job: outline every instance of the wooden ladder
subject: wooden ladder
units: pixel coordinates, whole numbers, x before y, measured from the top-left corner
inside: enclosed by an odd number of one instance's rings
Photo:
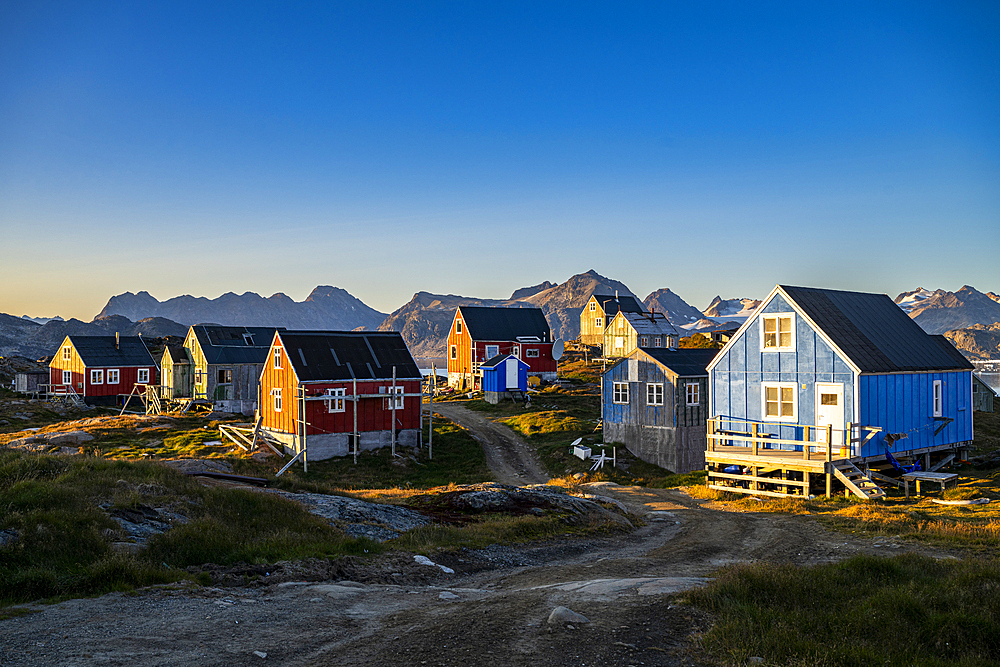
[[[860,469],[849,459],[839,459],[831,462],[834,476],[842,482],[846,488],[857,496],[863,499],[884,498],[886,492],[877,485]]]

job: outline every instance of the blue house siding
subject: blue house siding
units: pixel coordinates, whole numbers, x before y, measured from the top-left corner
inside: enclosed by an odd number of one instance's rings
[[[623,359],[604,375],[602,394],[605,422],[625,424],[640,424],[670,427],[676,426],[674,406],[676,400],[673,382],[658,365],[644,360],[634,359]],[[664,406],[649,406],[646,402],[645,385],[649,383],[664,383]],[[617,404],[613,402],[613,386],[615,382],[629,383],[629,404]],[[637,365],[637,373],[630,383],[629,364]]]
[[[764,421],[761,395],[763,382],[792,382],[796,384],[796,423],[767,424],[763,430],[783,439],[801,438],[803,430],[793,424],[816,424],[815,408],[816,382],[839,383],[844,386],[844,422],[854,422],[854,371],[812,327],[806,319],[794,313],[794,334],[795,352],[761,352],[760,314],[795,312],[792,306],[779,294],[753,317],[749,325],[716,362],[710,374],[712,415],[758,422]]]
[[[971,370],[930,373],[861,375],[859,385],[862,399],[860,407],[861,424],[881,426],[886,433],[905,433],[907,437],[893,442],[890,451],[898,452],[942,446],[973,440],[973,431],[971,385]],[[942,416],[954,419],[938,435],[933,433],[943,422],[933,419],[933,384],[934,380],[941,380],[943,393]],[[884,451],[884,433],[880,433],[868,443],[860,454],[864,456],[876,456]]]

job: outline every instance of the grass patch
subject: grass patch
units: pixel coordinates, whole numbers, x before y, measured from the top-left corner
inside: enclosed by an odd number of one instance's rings
[[[762,656],[766,665],[887,665],[892,666],[997,665],[1000,652],[1000,564],[995,560],[941,561],[915,555],[905,555],[887,559],[859,555],[837,564],[806,568],[769,564],[738,565],[723,569],[709,586],[689,593],[687,601],[716,615],[716,624],[703,638],[703,646],[726,664],[747,664],[751,656]]]
[[[584,525],[569,523],[563,518],[556,516],[517,516],[502,514],[492,514],[483,516],[461,526],[442,524],[434,524],[409,531],[388,543],[399,548],[420,553],[427,553],[434,549],[481,548],[497,543],[522,543],[570,534],[590,534],[610,530],[609,524],[595,519]]]

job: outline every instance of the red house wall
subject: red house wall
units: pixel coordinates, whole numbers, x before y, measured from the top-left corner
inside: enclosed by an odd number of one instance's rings
[[[552,357],[552,343],[520,343],[508,341],[473,341],[477,363],[482,363],[488,360],[485,347],[495,345],[499,347],[499,354],[510,354],[514,345],[520,345],[519,358],[528,364],[528,374],[546,372],[557,372],[557,363]],[[538,349],[540,355],[536,358],[525,357],[526,349]]]
[[[359,432],[392,430],[392,411],[389,405],[389,389],[392,385],[392,380],[367,380],[357,382],[357,394],[379,394],[379,387],[385,387],[386,398],[361,398],[358,403],[358,418],[357,427]],[[325,401],[313,400],[307,402],[307,435],[330,433],[352,433],[354,429],[354,402],[345,400],[344,412],[329,412]],[[417,396],[403,396],[403,408],[396,410],[396,429],[419,429],[420,421],[421,398]],[[307,397],[324,395],[327,389],[343,388],[348,396],[354,394],[354,384],[350,381],[335,382],[306,385]],[[403,387],[404,394],[420,394],[422,383],[418,380],[397,380],[396,387]]]

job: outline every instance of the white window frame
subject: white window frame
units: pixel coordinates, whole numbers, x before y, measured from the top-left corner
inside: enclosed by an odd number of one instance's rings
[[[685,387],[686,407],[692,407],[700,405],[700,384],[697,382],[686,382]]]
[[[72,360],[72,346],[64,346],[62,351],[63,355],[63,360]]]
[[[647,383],[647,405],[658,406],[664,405],[664,387],[663,383]]]
[[[282,388],[273,388],[271,391],[273,402],[273,412],[282,412]]]
[[[529,348],[525,350],[525,358],[537,358],[541,355],[537,348]]]
[[[72,377],[72,371],[68,370],[62,370],[62,385],[72,385],[73,382]]]
[[[150,370],[147,368],[141,368],[137,370],[137,384],[148,384],[150,381]]]
[[[453,360],[457,360],[458,356],[457,351],[457,345],[452,345],[450,348],[450,359]]]
[[[592,313],[596,311],[596,303],[592,300],[589,304],[589,309]]]
[[[390,394],[395,394],[394,398],[390,397],[390,408],[391,410],[394,406],[396,410],[400,410],[404,408],[404,387],[400,385],[394,386],[396,387],[389,386],[388,390]]]
[[[761,414],[764,421],[779,421],[796,422],[798,418],[798,412],[797,408],[798,398],[798,385],[794,382],[763,382],[761,385]],[[777,394],[778,414],[773,416],[767,414],[767,399],[766,394],[768,388],[777,388]],[[791,389],[792,393],[792,416],[782,415],[782,389]]]
[[[513,345],[511,349],[511,353],[514,357],[519,358],[520,358],[520,346],[518,345]]]
[[[770,313],[762,314],[759,319],[760,351],[772,352],[795,351],[795,335],[796,321],[794,312],[784,312],[782,313]],[[786,318],[790,320],[789,345],[781,346],[781,332],[780,328],[781,320]],[[771,346],[767,344],[765,331],[767,327],[767,320],[774,320],[775,324],[775,345]]]
[[[596,317],[594,321],[595,327],[596,329],[600,329],[603,328],[603,318],[599,317]]]
[[[625,336],[615,335],[614,338],[614,349],[620,349],[618,348],[625,349]]]
[[[655,336],[654,339],[654,343],[653,347],[657,348],[662,347],[662,336]]]
[[[488,360],[498,355],[499,355],[499,345],[485,345],[485,360]],[[491,349],[493,351],[491,354]]]
[[[462,320],[458,319],[457,319],[455,323],[455,332],[458,336],[462,334]]]
[[[108,369],[106,373],[106,384],[111,385],[116,385],[120,383],[120,373],[119,369]]]
[[[932,403],[933,417],[943,417],[943,380],[934,380],[932,386]]]
[[[90,374],[90,385],[100,385],[104,384],[104,369],[91,369]]]
[[[629,383],[625,382],[613,382],[613,404],[629,404]]]
[[[346,388],[331,388],[326,390],[325,395],[333,397],[325,401],[328,413],[341,413],[346,411],[345,406]]]
[[[282,369],[282,352],[280,347],[275,347],[272,354],[273,360],[273,367],[276,369]]]
[[[649,347],[649,338],[647,335],[643,335],[639,337],[639,347]]]

